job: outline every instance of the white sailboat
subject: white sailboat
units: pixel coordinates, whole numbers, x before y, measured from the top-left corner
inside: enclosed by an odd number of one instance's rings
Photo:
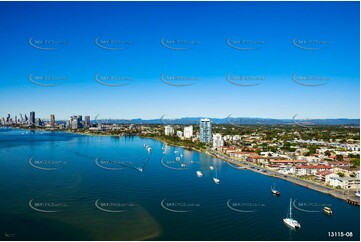
[[[216,177],[213,178],[214,183],[219,184],[220,181],[217,177],[217,168],[216,170]]]
[[[281,195],[279,194],[281,193],[277,190],[276,189],[275,185],[274,183],[273,188],[271,185],[271,190],[272,194],[276,195],[277,196]]]
[[[292,218],[292,197],[290,200],[290,204],[289,213],[286,218],[283,219],[284,223],[290,227],[294,229],[298,229],[302,227],[301,226],[300,223],[296,220]]]

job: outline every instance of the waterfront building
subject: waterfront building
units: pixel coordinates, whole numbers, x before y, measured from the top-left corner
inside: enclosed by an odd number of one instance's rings
[[[212,130],[211,123],[210,119],[206,118],[200,120],[200,142],[206,143],[210,143],[212,138]]]
[[[172,126],[168,125],[166,126],[165,127],[165,135],[169,136],[170,135],[174,135],[174,128]]]
[[[34,125],[35,123],[35,113],[33,110],[31,113],[30,111],[30,116],[29,123],[30,125]]]
[[[333,176],[328,178],[329,185],[330,185],[334,187],[338,187],[345,190],[352,189],[359,190],[360,188],[360,180],[359,178],[345,177]]]
[[[177,131],[177,133],[176,133],[179,138],[183,138],[183,132],[181,131]]]
[[[296,166],[295,169],[295,175],[299,176],[308,175],[316,175],[317,172],[323,171],[328,170],[326,171],[332,170],[332,166],[322,165],[310,166],[304,165],[300,165],[302,166]]]
[[[213,134],[213,148],[215,149],[223,146],[224,144],[224,142],[221,134],[217,133],[215,134]]]
[[[326,178],[330,177],[331,176],[336,175],[331,171],[324,170],[324,171],[317,172],[315,176],[317,180],[321,181],[322,182],[326,182]]]
[[[35,123],[35,126],[42,126],[42,123],[40,118],[36,118],[35,121],[34,125]]]
[[[53,127],[55,126],[55,115],[53,114],[51,115],[50,116],[50,126]]]
[[[86,128],[90,127],[90,116],[85,116],[85,126]]]
[[[193,134],[193,126],[192,125],[184,127],[184,138],[185,138],[187,139],[192,138]]]
[[[71,123],[71,129],[78,129],[79,125],[78,127],[78,120],[76,119],[72,119],[70,125]]]

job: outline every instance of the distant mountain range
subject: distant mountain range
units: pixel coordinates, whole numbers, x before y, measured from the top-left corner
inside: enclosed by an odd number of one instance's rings
[[[282,119],[260,118],[250,118],[244,117],[240,118],[229,117],[225,118],[209,118],[213,124],[222,124],[245,125],[297,125],[301,126],[324,125],[341,125],[360,126],[360,119],[349,119],[345,118],[333,119]],[[152,119],[146,120],[138,118],[138,119],[127,120],[123,119],[102,119],[94,120],[93,122],[107,123],[128,124],[163,124],[167,125],[178,124],[182,124],[186,125],[191,124],[199,124],[201,117],[187,117],[175,119],[169,119],[162,117],[158,119]]]

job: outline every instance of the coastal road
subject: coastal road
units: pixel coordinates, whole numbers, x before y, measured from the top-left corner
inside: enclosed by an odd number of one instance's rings
[[[327,187],[312,181],[307,181],[292,175],[285,175],[271,169],[258,166],[257,164],[243,160],[231,158],[220,152],[207,148],[207,151],[212,155],[225,161],[238,166],[242,169],[246,169],[265,175],[286,180],[298,185],[306,187],[320,192],[325,193],[343,200],[346,200],[350,198],[359,202],[359,197],[354,196],[350,196],[346,191],[334,188]]]

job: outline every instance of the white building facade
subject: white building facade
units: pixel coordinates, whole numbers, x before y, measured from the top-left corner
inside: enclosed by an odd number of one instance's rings
[[[165,134],[166,136],[173,135],[174,135],[174,128],[172,126],[168,125],[166,126],[165,127]]]
[[[218,133],[214,134],[213,135],[213,146],[214,150],[216,148],[222,147],[224,144],[224,142],[222,138],[222,135]]]
[[[193,126],[191,125],[189,126],[184,127],[184,138],[188,139],[192,138],[193,134]]]

